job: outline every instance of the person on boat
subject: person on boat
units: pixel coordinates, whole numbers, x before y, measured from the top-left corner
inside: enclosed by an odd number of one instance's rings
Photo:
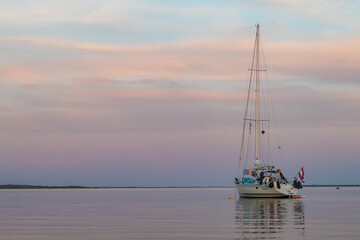
[[[264,179],[264,172],[261,172],[260,175],[261,176],[257,179],[260,185],[263,183]]]
[[[274,182],[274,178],[273,177],[269,177],[269,185],[267,185],[271,188],[273,188],[275,186]]]
[[[269,177],[265,177],[263,178],[263,182],[266,186],[270,180],[270,178]]]
[[[301,184],[300,178],[298,178],[294,177],[293,186],[298,189],[302,189],[302,182]]]
[[[283,174],[282,173],[281,169],[278,169],[274,172],[277,174],[279,174],[280,178],[279,180],[284,183],[288,182],[287,181]]]
[[[281,178],[284,182],[288,182],[287,181],[283,174],[280,172],[280,174],[279,174]]]

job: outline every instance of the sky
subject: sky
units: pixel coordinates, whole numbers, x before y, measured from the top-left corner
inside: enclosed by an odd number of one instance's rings
[[[304,165],[306,184],[359,184],[360,161],[360,46],[360,2],[331,0],[186,0],[176,1],[154,0],[52,0],[1,0],[0,5],[0,184],[72,185],[95,186],[231,186],[236,173],[240,147],[246,88],[248,83],[248,71],[257,23],[261,25],[261,39],[266,61],[268,78],[271,86],[277,126],[283,161],[276,161],[289,179]]]

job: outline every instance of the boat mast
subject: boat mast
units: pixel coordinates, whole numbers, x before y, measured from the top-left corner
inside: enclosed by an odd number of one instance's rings
[[[249,102],[251,87],[253,76],[254,62],[255,58],[255,54],[257,47],[257,38],[255,38],[255,40],[253,52],[251,65],[250,74],[248,90],[247,95],[247,99],[246,103],[245,114],[243,124],[242,138],[240,152],[238,166],[237,173],[238,178],[240,173],[240,168],[243,150],[244,144],[245,129],[247,120],[247,116],[248,110]]]
[[[258,160],[258,147],[259,149],[258,142],[258,137],[259,128],[258,123],[259,123],[258,119],[259,109],[259,43],[260,27],[258,23],[256,26],[257,27],[256,38],[256,103],[255,126],[255,162],[259,161]]]

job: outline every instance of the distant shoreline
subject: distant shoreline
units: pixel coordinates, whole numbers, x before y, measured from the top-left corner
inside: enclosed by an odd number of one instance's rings
[[[169,188],[201,188],[233,188],[236,186],[183,186],[179,186],[157,187],[137,187],[133,186],[113,187],[89,187],[72,185],[68,186],[54,186],[32,185],[22,185],[12,184],[9,184],[5,185],[0,185],[0,189],[108,189],[112,188],[123,189],[137,189],[144,188],[148,189]],[[304,187],[360,187],[360,183],[355,185],[304,185]]]

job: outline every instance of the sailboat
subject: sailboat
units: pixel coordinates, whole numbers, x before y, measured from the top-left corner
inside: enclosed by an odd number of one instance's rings
[[[258,23],[256,26],[256,34],[250,70],[250,76],[247,94],[244,118],[239,161],[237,175],[234,181],[240,197],[269,197],[273,198],[284,197],[292,197],[296,195],[298,191],[302,186],[301,181],[303,181],[303,169],[298,173],[299,177],[295,177],[293,181],[289,181],[283,174],[281,169],[277,169],[270,163],[272,144],[271,146],[269,136],[271,127],[270,122],[270,115],[269,102],[271,102],[271,96],[267,81],[261,81],[260,79],[266,72],[266,68],[260,70],[260,27]],[[241,164],[244,165],[241,179],[240,176],[240,170]],[[249,161],[252,166],[248,169]]]

